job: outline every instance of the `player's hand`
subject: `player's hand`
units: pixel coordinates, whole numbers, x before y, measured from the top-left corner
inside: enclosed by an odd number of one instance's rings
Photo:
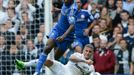
[[[85,60],[86,63],[90,65],[94,64],[93,63],[93,61],[89,59],[90,60]]]
[[[59,42],[62,42],[64,40],[65,36],[61,35],[63,36],[59,36],[56,40]]]
[[[88,29],[84,29],[84,35],[87,36],[89,35],[89,29],[87,28]]]

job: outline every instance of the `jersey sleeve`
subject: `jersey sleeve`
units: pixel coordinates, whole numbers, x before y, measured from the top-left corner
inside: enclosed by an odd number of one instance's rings
[[[77,5],[74,3],[70,8],[70,13],[69,11],[68,18],[69,24],[74,25],[75,23],[75,19],[76,21],[75,16],[75,15],[77,11]]]
[[[87,11],[88,18],[88,22],[90,22],[90,23],[94,21],[94,18],[92,14],[88,12]]]
[[[77,52],[73,54],[72,55],[78,58],[82,58],[82,54],[81,54]]]
[[[75,23],[75,19],[74,15],[70,15],[69,17],[68,15],[68,21],[70,25],[74,25]]]

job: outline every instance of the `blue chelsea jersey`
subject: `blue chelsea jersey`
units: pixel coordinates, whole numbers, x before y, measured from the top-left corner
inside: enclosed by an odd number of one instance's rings
[[[76,20],[74,25],[75,27],[75,31],[76,37],[84,37],[83,32],[85,31],[83,30],[87,28],[90,26],[88,25],[92,23],[94,19],[92,15],[90,13],[89,14],[87,10],[82,9],[78,11],[75,16]]]
[[[58,22],[55,27],[59,32],[64,33],[69,27],[71,25],[75,23],[75,20],[74,16],[77,11],[77,5],[78,4],[74,3],[69,7],[66,7],[64,3],[61,10],[61,14],[59,19]]]

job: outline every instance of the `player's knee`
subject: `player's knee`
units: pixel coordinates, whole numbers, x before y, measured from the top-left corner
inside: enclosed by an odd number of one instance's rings
[[[46,60],[45,65],[45,66],[50,67],[53,65],[53,61],[51,60]]]
[[[45,50],[44,48],[44,53],[47,54],[49,54],[51,51],[53,47],[54,46],[46,45]]]
[[[56,60],[57,60],[61,57],[62,57],[65,52],[65,51],[58,48],[57,50],[56,48],[55,59]]]

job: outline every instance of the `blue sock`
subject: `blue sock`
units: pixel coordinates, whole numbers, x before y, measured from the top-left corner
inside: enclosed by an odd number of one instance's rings
[[[47,55],[43,53],[39,56],[39,58],[36,68],[36,72],[38,72],[39,73],[47,58]]]

